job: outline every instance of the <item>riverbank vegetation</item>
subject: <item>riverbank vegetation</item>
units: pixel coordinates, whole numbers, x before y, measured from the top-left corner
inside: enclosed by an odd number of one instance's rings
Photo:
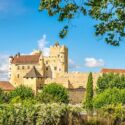
[[[98,78],[97,83],[96,89],[97,90],[93,89],[93,80],[92,73],[90,73],[88,77],[88,80],[86,90],[86,95],[84,99],[83,97],[83,102],[84,103],[75,105],[69,104],[69,98],[67,89],[66,89],[62,86],[55,83],[50,84],[45,86],[41,88],[41,92],[35,95],[32,89],[22,86],[17,87],[16,89],[10,92],[6,93],[1,89],[0,90],[0,125],[55,125],[108,125],[124,125],[125,123],[125,110],[124,106],[125,102],[125,76],[123,75],[115,74],[111,73],[107,74],[103,74]]]

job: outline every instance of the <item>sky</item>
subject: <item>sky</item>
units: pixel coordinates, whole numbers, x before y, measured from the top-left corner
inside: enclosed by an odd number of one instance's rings
[[[57,17],[49,17],[46,11],[40,12],[38,11],[40,0],[0,0],[0,80],[8,80],[8,57],[15,54],[19,52],[23,54],[30,54],[33,50],[38,49],[42,50],[45,56],[47,56],[49,51],[49,46],[54,44],[56,40],[62,45],[66,45],[69,50],[69,72],[99,72],[103,68],[116,68],[125,69],[125,44],[123,40],[122,44],[118,47],[114,47],[105,43],[103,38],[99,38],[94,35],[95,28],[93,27],[97,22],[88,16],[81,16],[76,19],[72,21],[73,26],[70,29],[68,36],[65,37],[67,38],[61,39],[57,36],[59,32],[66,23],[60,23],[57,21]]]

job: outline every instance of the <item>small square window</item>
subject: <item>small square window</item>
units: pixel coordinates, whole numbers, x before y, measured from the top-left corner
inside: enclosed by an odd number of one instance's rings
[[[54,67],[54,70],[57,70],[57,67]]]

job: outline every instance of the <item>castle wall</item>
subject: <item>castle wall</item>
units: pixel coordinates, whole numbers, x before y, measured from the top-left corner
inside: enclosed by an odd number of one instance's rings
[[[45,79],[45,84],[53,83],[53,82],[61,84],[65,87],[68,88],[76,89],[77,88],[86,88],[86,85],[89,73],[60,73],[59,75],[59,72],[56,76],[56,78],[52,79]],[[93,73],[93,77],[94,87],[96,86],[96,82],[100,74],[98,73]]]
[[[69,102],[72,104],[78,104],[83,102],[85,94],[85,89],[80,88],[78,89],[68,89],[69,98]]]

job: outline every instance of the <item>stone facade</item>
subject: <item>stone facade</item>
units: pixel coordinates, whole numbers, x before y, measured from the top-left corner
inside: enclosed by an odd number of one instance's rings
[[[63,45],[62,46],[57,42],[52,46],[50,48],[50,55],[47,57],[43,56],[43,55],[41,51],[35,51],[30,55],[20,55],[20,53],[19,53],[14,56],[9,58],[10,65],[10,69],[9,74],[10,74],[10,78],[9,82],[15,87],[22,85],[24,85],[30,87],[31,87],[36,93],[40,87],[44,84],[47,84],[55,82],[56,83],[61,84],[65,87],[69,89],[76,89],[83,88],[83,90],[86,86],[88,75],[88,73],[74,73],[68,72],[68,48]],[[93,73],[94,85],[94,87],[97,85],[95,84],[100,73]],[[27,73],[28,73],[31,72],[31,76],[29,77],[25,77]],[[37,76],[36,72],[40,72],[38,73],[42,76],[40,78],[38,77]],[[32,71],[34,66],[34,71]]]
[[[10,64],[9,69],[10,69],[9,72],[10,79],[9,82],[15,87],[22,85],[25,85],[32,88],[35,91],[37,91],[41,85],[45,83],[46,79],[52,79],[48,82],[52,82],[54,78],[55,79],[57,78],[57,74],[68,73],[68,48],[63,45],[64,46],[60,46],[58,42],[56,42],[55,45],[50,47],[50,55],[47,57],[43,56],[43,55],[41,51],[35,51],[30,55],[20,55],[20,53],[16,54],[15,56],[11,56],[9,59]],[[43,79],[33,78],[24,78],[24,77],[27,73],[31,71],[34,66],[35,66],[36,70],[41,74],[42,78]]]

